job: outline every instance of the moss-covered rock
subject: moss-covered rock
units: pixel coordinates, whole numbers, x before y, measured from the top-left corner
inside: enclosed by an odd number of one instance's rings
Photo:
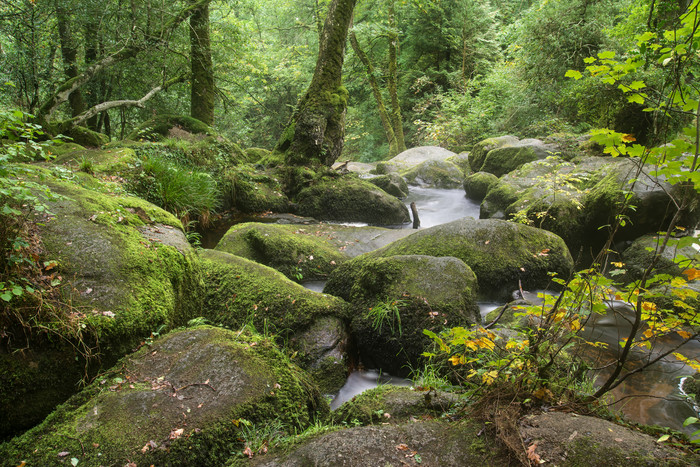
[[[346,383],[348,372],[348,360],[347,351],[349,336],[344,320],[331,316],[324,316],[315,321],[308,329],[294,336],[289,343],[291,347],[297,350],[295,361],[298,365],[308,371],[314,381],[325,395],[335,393]]]
[[[288,225],[253,223],[243,223],[231,227],[215,248],[218,250],[249,259],[276,269],[292,280],[310,280],[324,278],[348,257],[329,243],[329,234],[312,226]]]
[[[479,172],[483,166],[487,153],[493,149],[517,143],[520,140],[514,136],[507,135],[502,137],[489,138],[474,145],[470,153],[469,160],[470,166],[473,172]]]
[[[256,213],[269,211],[278,212],[290,212],[290,203],[277,177],[264,172],[257,171],[254,167],[248,164],[227,168],[219,175],[220,187],[223,197],[223,206],[225,210],[234,207],[243,213]]]
[[[346,402],[333,412],[332,419],[337,423],[351,423],[358,422],[364,425],[384,423],[398,424],[413,419],[432,417],[438,418],[455,407],[459,400],[457,396],[453,394],[431,390],[417,390],[413,388],[384,385],[364,392]]]
[[[59,164],[67,166],[73,169],[95,174],[116,175],[125,175],[138,160],[136,153],[132,149],[126,148],[94,149],[77,149],[69,150],[59,145],[56,157],[52,162],[54,164]]]
[[[387,257],[397,255],[453,256],[462,260],[474,271],[478,280],[480,293],[487,296],[506,298],[518,287],[519,279],[525,289],[544,289],[550,284],[550,272],[555,272],[561,277],[567,277],[573,269],[573,261],[568,249],[561,238],[547,231],[519,224],[492,219],[486,220],[477,220],[470,218],[464,218],[449,223],[421,230],[368,254],[373,257]]]
[[[467,197],[476,200],[483,200],[490,188],[498,182],[498,177],[490,173],[484,172],[478,172],[469,176],[465,179],[463,184]]]
[[[249,161],[253,163],[257,163],[271,156],[272,152],[269,150],[261,148],[246,148],[245,151]]]
[[[365,222],[376,225],[393,225],[405,223],[410,221],[408,210],[402,202],[367,181],[359,179],[351,175],[332,179],[328,178],[319,181],[310,187],[301,191],[296,198],[298,205],[298,214],[314,217],[320,220],[330,220],[350,222]]]
[[[555,148],[550,145],[546,145],[540,141],[528,139],[516,142],[511,145],[505,145],[491,150],[487,153],[483,163],[478,171],[489,172],[499,177],[510,172],[527,163],[532,161],[544,159],[554,154]]]
[[[41,222],[38,229],[45,249],[45,260],[58,262],[49,273],[62,277],[62,300],[36,315],[32,309],[17,312],[36,329],[28,339],[12,331],[3,337],[4,351],[0,371],[0,433],[6,434],[31,426],[47,414],[49,409],[77,390],[77,384],[86,371],[82,353],[88,347],[99,353],[101,360],[90,360],[88,367],[90,373],[126,354],[154,332],[183,324],[198,313],[202,285],[198,263],[182,231],[180,222],[170,214],[138,198],[112,195],[82,188],[73,183],[48,177],[44,182],[63,199],[48,204],[54,216]],[[22,407],[27,405],[43,409],[24,412]],[[17,372],[16,362],[21,362],[26,371]],[[26,348],[30,350],[23,355],[12,351]]]
[[[444,161],[456,155],[455,153],[443,148],[436,146],[423,146],[409,149],[386,161],[387,166],[394,168],[400,171],[405,171],[428,161]]]
[[[358,467],[369,465],[384,466],[429,466],[456,467],[509,465],[512,461],[504,447],[493,438],[483,435],[483,424],[475,421],[465,421],[454,423],[434,420],[406,424],[358,427],[331,432],[306,440],[294,448],[291,452],[270,458],[270,454],[254,459],[252,465],[259,467],[304,467],[308,466],[329,467],[339,466]]]
[[[186,132],[193,135],[210,135],[214,134],[212,128],[199,120],[188,116],[167,114],[162,114],[156,116],[140,125],[126,137],[130,140],[142,140],[157,141],[168,135],[174,129]]]
[[[657,235],[647,235],[637,239],[628,246],[621,254],[621,258],[624,263],[623,268],[626,272],[624,278],[627,283],[640,279],[646,269],[653,259],[660,247],[663,239]],[[663,254],[658,260],[655,268],[652,274],[667,274],[677,277],[682,275],[682,271],[693,268],[700,269],[700,253],[690,246],[679,248],[678,243],[683,239],[671,239]]]
[[[362,255],[342,265],[332,273],[323,291],[338,296],[352,304],[353,314],[351,333],[361,359],[366,366],[381,369],[395,375],[407,375],[409,366],[414,367],[421,361],[421,354],[430,341],[423,332],[426,328],[437,333],[445,328],[476,323],[481,320],[476,303],[476,279],[472,271],[460,259],[448,257],[439,258],[419,255],[380,257]]]
[[[200,327],[171,333],[124,360],[54,412],[44,423],[0,447],[0,455],[6,465],[57,465],[74,456],[84,465],[125,465],[130,462],[140,465],[222,465],[235,451],[244,449],[241,440],[246,423],[263,424],[275,419],[284,430],[305,429],[319,413],[328,412],[327,404],[305,374],[289,363],[271,341],[259,337],[212,327]]]
[[[437,160],[430,160],[422,163],[402,173],[408,184],[437,188],[456,188],[461,187],[464,180],[464,176],[461,170],[455,165],[450,162]]]
[[[405,179],[399,175],[394,173],[382,175],[369,179],[370,183],[374,184],[389,194],[398,198],[405,198],[409,194],[408,186]]]
[[[82,126],[71,126],[59,131],[66,136],[70,137],[73,143],[86,147],[100,147],[110,142],[110,139],[107,135],[94,131]]]
[[[231,328],[239,328],[247,324],[251,325],[260,330],[265,329],[276,334],[282,338],[290,337],[309,328],[319,317],[328,316],[348,318],[347,304],[339,298],[311,291],[291,281],[277,271],[249,260],[217,250],[202,250],[199,254],[201,260],[207,287],[202,314],[213,323],[224,325]]]
[[[447,159],[446,161],[451,163],[458,167],[462,172],[463,176],[466,177],[473,173],[469,162],[469,152],[463,152]]]

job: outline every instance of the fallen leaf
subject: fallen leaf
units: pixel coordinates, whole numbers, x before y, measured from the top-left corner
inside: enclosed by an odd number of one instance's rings
[[[397,450],[406,451],[409,449],[407,445],[405,444],[400,444],[396,446],[396,448]]]
[[[183,428],[179,428],[181,429],[172,430],[170,433],[169,439],[173,440],[178,438],[183,434],[184,430]]]
[[[538,464],[544,463],[543,462],[539,455],[535,453],[535,451],[537,447],[537,443],[534,443],[528,447],[527,451],[527,455],[528,459]]]
[[[246,446],[244,450],[243,449],[243,454],[247,456],[248,458],[252,458],[254,455],[254,454],[250,447]]]
[[[71,453],[67,451],[63,451],[58,453],[58,457],[65,457],[69,455]]]

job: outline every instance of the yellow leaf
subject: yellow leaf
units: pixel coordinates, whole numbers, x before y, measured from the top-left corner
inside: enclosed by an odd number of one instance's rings
[[[493,383],[498,376],[498,371],[494,370],[492,370],[482,375],[482,381],[487,384],[489,385]]]
[[[449,361],[451,362],[453,366],[454,366],[465,363],[464,358],[465,357],[455,355],[451,357],[450,357]]]
[[[692,335],[686,331],[678,330],[677,332],[681,337],[685,339],[689,339]]]
[[[636,139],[633,135],[629,134],[623,134],[622,138],[622,141],[627,142],[632,142],[636,141]]]
[[[657,308],[655,303],[649,302],[645,302],[647,301],[643,302],[642,303],[642,309],[646,311],[656,311]]]

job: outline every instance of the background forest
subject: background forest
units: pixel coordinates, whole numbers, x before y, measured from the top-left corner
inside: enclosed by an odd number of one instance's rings
[[[610,127],[648,143],[661,132],[643,105],[629,101],[617,88],[589,75],[577,81],[564,78],[567,69],[584,70],[584,59],[602,50],[623,51],[635,48],[635,36],[648,28],[660,30],[668,28],[685,1],[619,0],[384,0],[357,3],[342,78],[349,93],[344,158],[371,162],[395,155],[401,148],[435,144],[460,153],[486,137],[508,133],[521,137],[544,137],[559,132],[582,133],[597,127]],[[140,107],[134,105],[115,107],[86,119],[87,127],[122,140],[136,126],[158,113],[190,114],[190,64],[199,30],[206,30],[206,19],[201,14],[185,20],[183,12],[199,3],[208,3],[209,37],[213,81],[202,84],[216,104],[214,117],[200,118],[243,147],[273,148],[313,75],[321,30],[328,4],[326,0],[289,0],[274,2],[252,0],[200,2],[190,1],[4,0],[0,6],[0,79],[5,84],[0,105],[41,115],[46,104],[64,82],[114,54],[119,58],[96,72],[92,80],[71,95],[69,104],[56,108],[53,120],[65,119],[103,102],[140,99],[159,86],[165,88]],[[663,90],[663,76],[653,63],[639,72],[647,84]]]

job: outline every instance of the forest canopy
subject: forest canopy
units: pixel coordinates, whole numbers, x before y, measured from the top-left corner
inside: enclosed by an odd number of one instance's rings
[[[367,161],[384,159],[407,147],[430,144],[462,152],[486,137],[509,134],[521,137],[545,137],[557,132],[584,133],[593,128],[610,127],[652,144],[664,131],[639,102],[632,102],[619,89],[589,75],[579,80],[565,79],[566,70],[585,71],[586,58],[606,49],[621,54],[636,47],[636,36],[645,31],[661,31],[673,26],[687,6],[687,1],[614,0],[384,0],[358,3],[354,8],[341,79],[348,94],[343,158]],[[0,104],[5,108],[21,108],[58,133],[77,123],[119,140],[144,121],[158,114],[192,115],[244,147],[273,148],[279,141],[299,101],[312,80],[322,34],[331,1],[194,0],[129,2],[113,0],[12,0],[0,4],[0,79],[4,84]],[[664,68],[651,60],[633,76],[660,91],[668,84]]]

